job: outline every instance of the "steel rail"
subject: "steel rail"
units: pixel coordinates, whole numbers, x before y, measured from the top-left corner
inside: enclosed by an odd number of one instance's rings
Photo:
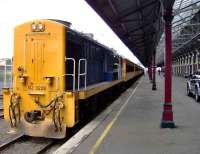
[[[16,142],[23,137],[24,137],[24,134],[20,133],[21,134],[16,134],[12,136],[12,137],[7,139],[4,141],[0,141],[0,151],[1,151],[7,147],[11,144]]]

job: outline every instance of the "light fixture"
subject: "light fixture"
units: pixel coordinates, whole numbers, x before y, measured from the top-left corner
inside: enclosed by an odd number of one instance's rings
[[[31,27],[32,31],[36,31],[37,29],[37,25],[34,23],[32,23]]]
[[[34,22],[31,24],[31,28],[32,32],[43,32],[45,28],[45,25],[39,22],[38,24]]]
[[[44,31],[44,25],[41,23],[39,23],[38,26],[39,31]]]

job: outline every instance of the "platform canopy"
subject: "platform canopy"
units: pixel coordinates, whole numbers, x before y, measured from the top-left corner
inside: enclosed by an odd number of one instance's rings
[[[172,38],[173,44],[172,42],[173,54],[173,58],[175,58],[188,52],[194,51],[195,49],[199,48],[200,36],[200,1],[198,0],[176,0],[173,6],[173,13],[174,17],[172,23]],[[157,63],[163,65],[164,61],[164,35],[162,35],[158,45],[157,48]]]
[[[111,28],[127,46],[141,62],[145,67],[148,63],[149,57],[156,47],[158,43],[163,32],[163,20],[162,18],[164,7],[171,8],[175,0],[86,0],[89,5],[98,13]]]

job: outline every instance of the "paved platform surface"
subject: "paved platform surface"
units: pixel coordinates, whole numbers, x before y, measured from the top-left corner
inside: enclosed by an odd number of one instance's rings
[[[177,128],[173,129],[161,129],[160,126],[162,111],[163,93],[164,95],[163,86],[164,76],[157,76],[157,91],[151,91],[152,86],[149,82],[147,75],[141,78],[135,93],[133,93],[134,88],[133,87],[129,89],[131,95],[128,101],[121,102],[121,106],[116,107],[113,113],[109,115],[95,131],[86,138],[72,153],[75,154],[85,154],[89,153],[102,154],[200,154],[200,104],[196,102],[193,98],[186,96],[186,79],[179,77],[173,77],[173,91],[174,113],[174,120]],[[126,102],[127,104],[123,106]]]

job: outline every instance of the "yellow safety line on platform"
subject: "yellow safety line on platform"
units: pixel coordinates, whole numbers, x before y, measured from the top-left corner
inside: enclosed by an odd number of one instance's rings
[[[97,141],[93,146],[90,151],[89,154],[93,154],[95,153],[97,149],[100,145],[111,129],[113,125],[116,121],[121,113],[128,103],[131,98],[134,94],[139,85],[140,85],[141,82],[141,80],[133,91],[131,95],[130,95],[126,101],[122,106],[111,122],[108,124],[106,128],[101,135]]]

